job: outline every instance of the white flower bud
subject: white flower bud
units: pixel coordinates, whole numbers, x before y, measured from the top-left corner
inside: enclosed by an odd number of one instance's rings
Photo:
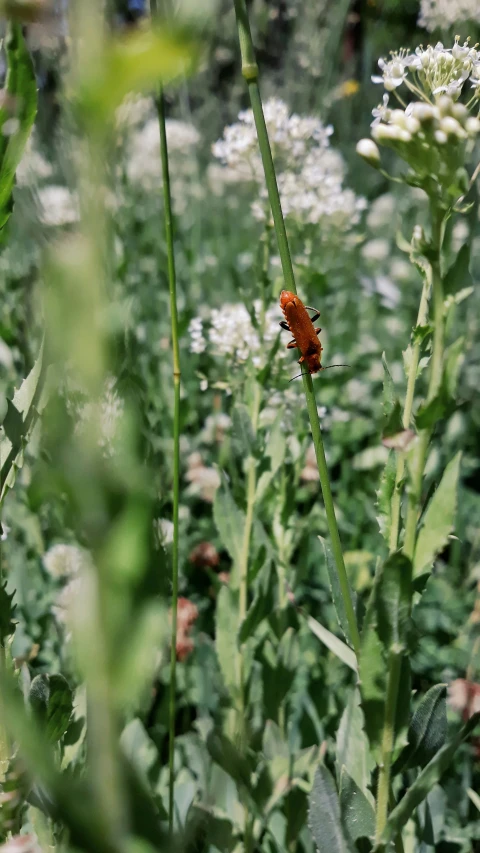
[[[378,147],[372,139],[367,138],[363,138],[356,144],[356,152],[367,162],[374,167],[378,167],[380,164],[380,153]]]
[[[465,125],[466,132],[470,135],[474,135],[480,132],[480,122],[478,118],[471,116],[466,120]]]
[[[466,133],[458,121],[454,118],[450,116],[446,116],[440,120],[440,130],[444,131],[448,136],[457,136],[457,138],[461,139],[466,137]]]
[[[391,123],[401,128],[405,128],[405,112],[400,109],[392,110],[390,118]]]
[[[435,117],[435,109],[430,105],[422,102],[418,102],[413,105],[411,112],[411,115],[419,121],[423,123],[430,121]]]
[[[445,94],[443,94],[438,97],[437,102],[437,106],[439,110],[442,117],[447,116],[452,114],[452,105],[453,107],[452,99]]]
[[[420,129],[420,123],[416,117],[412,116],[407,116],[405,123],[405,128],[410,134],[415,135]]]
[[[448,140],[448,138],[445,132],[441,130],[437,130],[434,135],[435,137],[436,142],[441,145],[446,144]]]
[[[380,124],[372,129],[372,134],[377,141],[382,142],[390,141],[403,142],[407,142],[411,141],[411,135],[407,131],[397,127],[399,126]]]
[[[465,121],[468,115],[468,111],[465,105],[459,102],[456,102],[452,105],[451,114],[458,121],[462,124],[465,124]]]

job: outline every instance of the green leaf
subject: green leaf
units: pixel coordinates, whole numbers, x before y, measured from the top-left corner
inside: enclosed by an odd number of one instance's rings
[[[320,536],[318,536],[323,548],[328,573],[332,598],[337,616],[338,623],[349,645],[352,646],[350,631],[347,618],[336,567],[330,547],[324,538]]]
[[[444,290],[445,296],[456,293],[462,289],[471,287],[473,283],[469,268],[470,264],[471,242],[469,239],[462,246],[459,251],[455,260],[450,267],[447,272],[444,279]]]
[[[242,644],[253,634],[260,623],[271,614],[274,605],[273,592],[273,585],[269,583],[266,590],[260,589],[257,593],[251,606],[250,607],[246,616],[240,627],[239,636],[239,642]]]
[[[165,27],[158,29],[151,27],[138,27],[120,36],[112,36],[106,42],[101,60],[90,68],[82,69],[80,102],[82,106],[82,115],[87,115],[89,119],[103,124],[129,93],[150,91],[158,84],[188,73],[192,70],[195,58],[195,45],[178,32],[168,32]]]
[[[243,535],[245,524],[245,513],[238,508],[224,479],[222,485],[216,492],[213,510],[213,517],[222,543],[232,558],[234,575],[231,580],[234,587],[239,585],[238,569],[241,559],[243,544]]]
[[[410,618],[410,608],[412,593],[411,573],[412,569],[410,560],[400,553],[395,553],[385,561],[377,589],[378,635],[387,652],[393,651],[397,652],[407,647]]]
[[[364,717],[360,702],[360,694],[357,687],[351,691],[344,711],[342,715],[336,738],[336,758],[338,769],[345,771],[350,779],[369,801],[373,799],[368,787],[373,764],[370,754],[369,745],[364,729]]]
[[[5,495],[8,488],[12,488],[15,481],[16,472],[23,464],[23,448],[36,421],[39,412],[45,403],[43,392],[45,375],[43,365],[43,343],[39,355],[31,371],[20,387],[15,393],[12,401],[9,401],[7,415],[0,429],[0,502]]]
[[[387,690],[387,679],[391,654],[401,654],[408,646],[410,620],[409,613],[409,604],[412,592],[411,575],[411,564],[402,554],[397,553],[390,556],[377,571],[363,625],[359,666],[362,705],[365,717],[365,729],[374,755],[378,758],[385,715],[385,701]],[[408,658],[405,654],[402,658],[399,693],[403,700],[397,703],[397,714],[395,722],[395,739],[397,745],[403,745],[408,721],[410,690],[410,674]]]
[[[255,498],[255,502],[261,500],[271,482],[277,473],[284,461],[286,449],[286,444],[285,431],[282,425],[283,412],[280,411],[271,428],[265,449],[265,456],[269,463],[269,468],[261,474],[258,480]]]
[[[3,647],[6,639],[14,634],[16,625],[13,620],[15,612],[15,606],[13,603],[15,593],[9,594],[7,591],[7,581],[3,582],[0,582],[0,643]]]
[[[398,400],[396,400],[384,424],[382,432],[382,439],[387,439],[404,431],[403,424],[402,409]]]
[[[414,557],[414,577],[430,571],[436,557],[448,543],[450,535],[453,532],[456,512],[458,484],[461,458],[461,451],[448,464],[438,487],[432,497],[424,514],[421,528],[419,532]]]
[[[386,358],[385,353],[382,353],[382,363],[384,370],[383,395],[383,411],[385,418],[388,418],[394,408],[396,400],[395,388],[393,380]]]
[[[451,400],[455,400],[459,374],[465,359],[465,338],[461,337],[446,349],[444,363],[443,388],[447,399]]]
[[[249,413],[247,408],[243,403],[238,403],[233,407],[232,418],[232,446],[235,453],[242,458],[246,458],[254,453],[255,435]]]
[[[332,776],[325,766],[320,765],[316,772],[312,789],[309,799],[309,827],[319,853],[352,853],[353,847],[347,838],[342,825],[338,793]]]
[[[387,542],[389,542],[391,521],[391,502],[395,486],[396,472],[396,454],[390,451],[382,475],[379,488],[377,492],[377,507],[379,512],[377,519],[381,533]]]
[[[433,428],[437,421],[443,418],[446,410],[446,403],[445,396],[442,389],[439,394],[434,397],[430,402],[420,405],[415,417],[415,422],[417,429],[428,429]]]
[[[470,734],[480,722],[480,711],[470,719],[449,744],[445,745],[424,768],[409,788],[402,799],[389,815],[381,841],[383,845],[388,845],[391,840],[400,833],[418,806],[442,777],[454,758],[460,745]]]
[[[371,801],[348,774],[346,768],[342,765],[340,780],[340,810],[342,818],[342,824],[348,835],[353,841],[365,837],[372,839],[375,833],[375,812]]]
[[[408,767],[413,767],[417,766],[424,767],[444,745],[447,733],[446,700],[446,684],[439,684],[432,687],[421,700],[412,718],[408,731],[408,745],[403,751],[392,769],[392,773],[397,773]]]
[[[216,622],[215,645],[220,668],[226,688],[232,693],[236,693],[239,686],[238,659],[238,647],[237,643],[238,625],[238,594],[231,590],[228,585],[223,585],[218,595],[216,611]]]
[[[353,671],[357,672],[357,663],[355,654],[346,644],[327,629],[311,616],[306,616],[306,622],[310,629],[321,642],[334,654]]]
[[[120,744],[123,752],[135,769],[141,779],[148,784],[148,774],[158,757],[158,752],[156,746],[149,736],[143,724],[137,716],[129,722],[122,731],[120,738]]]
[[[72,691],[65,678],[59,674],[52,675],[42,674],[35,677],[31,683],[29,693],[29,702],[37,717],[41,723],[48,741],[54,743],[61,739],[67,730],[72,716],[73,708],[73,698]]]
[[[237,782],[249,788],[251,779],[251,767],[248,760],[226,736],[219,732],[212,732],[208,734],[206,745],[211,758],[232,778]]]
[[[5,41],[5,51],[7,67],[4,95],[0,109],[0,235],[11,214],[13,206],[12,194],[15,181],[15,173],[20,162],[34,122],[37,110],[37,89],[33,63],[25,42],[21,23],[8,23]],[[14,127],[13,132],[5,126],[7,121]]]

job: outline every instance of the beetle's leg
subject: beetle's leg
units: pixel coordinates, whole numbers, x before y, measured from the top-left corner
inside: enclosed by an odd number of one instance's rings
[[[314,315],[310,318],[312,322],[315,322],[320,316],[320,311],[317,311],[319,310],[312,307],[306,306],[305,307],[309,310],[310,310],[314,312]]]
[[[319,327],[318,327],[314,329],[315,333],[318,334],[323,330]]]
[[[291,340],[286,346],[286,348],[295,348],[298,346],[296,341],[295,340]]]
[[[298,364],[302,364],[304,362],[305,358],[304,356],[300,356],[302,357],[298,360]]]
[[[290,329],[288,323],[285,321],[281,321],[279,324],[282,328],[288,331],[290,331]]]

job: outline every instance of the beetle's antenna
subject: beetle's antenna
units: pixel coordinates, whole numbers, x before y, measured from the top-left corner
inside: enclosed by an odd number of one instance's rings
[[[293,377],[289,380],[290,382],[294,380],[303,376],[304,375],[308,375],[308,372],[304,373],[303,372]]]
[[[329,369],[333,367],[350,367],[350,365],[346,364],[334,364],[324,367],[320,368],[323,370]]]

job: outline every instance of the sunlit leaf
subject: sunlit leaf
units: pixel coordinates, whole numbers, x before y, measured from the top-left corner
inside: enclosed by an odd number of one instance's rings
[[[335,655],[352,670],[357,671],[357,661],[354,653],[346,644],[327,629],[311,616],[306,616],[306,620],[309,627],[318,639]]]
[[[344,602],[339,583],[338,574],[331,549],[324,537],[318,536],[323,548],[330,583],[330,587],[333,603],[336,611],[338,623],[346,639],[350,646],[352,645],[349,626],[346,614]]]
[[[34,68],[24,37],[21,24],[17,22],[8,23],[5,41],[5,49],[7,72],[0,108],[0,243],[2,238],[2,232],[11,214],[13,205],[12,194],[15,181],[15,173],[20,162],[34,122],[37,110],[37,89]]]
[[[234,593],[227,585],[223,585],[217,598],[215,644],[218,659],[225,685],[229,691],[234,692],[238,689],[239,684],[237,635],[238,635],[238,594]]]
[[[15,481],[16,472],[21,466],[23,462],[22,453],[24,445],[37,418],[44,385],[43,343],[39,355],[31,371],[20,387],[15,393],[12,401],[8,401],[8,407],[7,414],[0,429],[0,500],[2,499],[7,489],[12,487]]]
[[[459,451],[448,464],[438,487],[432,497],[423,517],[423,522],[418,535],[414,558],[414,576],[418,576],[425,572],[429,572],[436,557],[448,543],[450,535],[454,529],[457,501],[458,484],[461,458],[461,454]]]
[[[339,770],[345,769],[349,777],[370,802],[372,797],[368,787],[370,780],[370,774],[373,767],[368,741],[364,729],[364,716],[361,708],[359,690],[356,688],[351,691],[340,721],[336,739],[336,760]]]

